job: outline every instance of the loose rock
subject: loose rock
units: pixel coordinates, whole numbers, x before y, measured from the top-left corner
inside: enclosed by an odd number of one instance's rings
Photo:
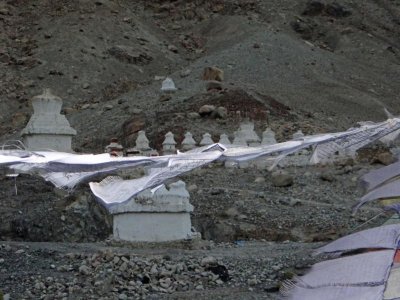
[[[208,81],[206,85],[206,89],[207,91],[214,90],[222,90],[222,86],[221,82],[214,80],[210,80],[212,81]]]
[[[293,177],[285,172],[275,172],[277,173],[273,173],[271,178],[272,180],[272,184],[277,187],[287,187],[292,185],[293,183]]]
[[[187,69],[180,72],[180,77],[186,77],[190,75],[191,71],[190,69]]]
[[[383,153],[378,154],[373,161],[374,162],[380,163],[384,165],[389,165],[395,162],[395,159],[391,153],[387,152],[383,152]]]
[[[216,109],[214,105],[202,105],[204,106],[200,107],[199,112],[200,116],[204,116],[211,115],[212,112]]]
[[[178,53],[178,48],[176,46],[172,45],[168,45],[168,50],[174,53]]]
[[[81,265],[79,268],[79,273],[83,275],[88,275],[90,273],[90,269],[89,267],[85,265]]]

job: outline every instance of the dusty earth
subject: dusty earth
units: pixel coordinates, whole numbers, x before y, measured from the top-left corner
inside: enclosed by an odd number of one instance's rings
[[[215,141],[222,132],[232,137],[241,120],[252,119],[259,134],[269,125],[276,133],[278,141],[287,140],[299,128],[306,134],[345,130],[360,121],[385,119],[384,107],[394,114],[400,113],[397,102],[400,89],[397,79],[400,73],[400,2],[386,0],[288,1],[227,0],[127,1],[123,0],[29,1],[0,1],[0,143],[17,138],[32,114],[30,99],[48,87],[64,101],[63,112],[78,133],[72,142],[75,152],[102,152],[112,137],[118,137],[125,147],[133,147],[138,130],[145,130],[154,148],[159,149],[165,133],[171,130],[179,143],[186,131],[191,131],[197,141],[205,131],[211,133]],[[188,185],[195,210],[192,217],[194,228],[202,234],[204,240],[164,245],[139,245],[117,244],[108,240],[111,230],[109,217],[96,202],[85,184],[70,195],[33,176],[0,177],[0,291],[14,299],[199,299],[213,296],[218,299],[275,299],[281,281],[296,274],[302,274],[317,258],[309,257],[314,247],[355,230],[381,224],[389,217],[385,215],[363,224],[381,211],[377,205],[370,205],[353,217],[350,210],[362,193],[357,184],[359,176],[378,166],[376,156],[386,149],[376,145],[367,151],[370,155],[355,163],[285,169],[294,182],[286,187],[274,186],[271,172],[255,169],[225,169],[216,163],[181,177]],[[206,83],[201,78],[204,67],[217,66],[225,72],[221,90],[206,91]],[[161,80],[171,75],[179,90],[168,98],[160,93]],[[212,115],[198,115],[199,110],[205,103],[226,108],[226,115],[216,118]]]

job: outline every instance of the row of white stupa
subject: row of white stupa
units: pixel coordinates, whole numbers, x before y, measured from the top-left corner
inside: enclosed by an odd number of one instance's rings
[[[71,145],[71,141],[76,132],[70,125],[65,116],[60,114],[62,104],[62,100],[46,89],[43,94],[37,96],[32,99],[32,104],[35,111],[27,125],[21,133],[26,148],[30,150],[37,150],[50,149],[65,152],[72,152]],[[226,134],[221,134],[220,138],[218,142],[225,145],[252,146],[265,145],[269,145],[277,143],[274,132],[269,128],[264,131],[261,139],[254,130],[254,124],[250,122],[241,123],[239,130],[234,133],[234,138],[232,142]],[[131,149],[127,149],[127,155],[137,154],[148,155],[158,155],[158,153],[149,146],[149,141],[144,131],[140,131],[137,138],[135,147]],[[191,133],[187,132],[181,144],[180,150],[185,151],[190,150],[198,146],[202,146],[209,145],[214,143],[209,133],[205,133],[199,143],[195,141]],[[175,153],[177,142],[175,141],[173,133],[169,132],[165,135],[162,152],[168,154]],[[113,152],[118,155],[123,156],[123,147],[114,139],[106,148],[106,152]],[[299,138],[305,135],[299,131],[293,135],[293,138]]]
[[[249,146],[252,147],[262,145],[269,145],[276,144],[275,133],[268,127],[262,134],[262,138],[260,138],[254,130],[254,124],[250,122],[241,123],[239,130],[234,133],[234,138],[232,143],[227,134],[221,134],[218,142],[225,145]],[[202,138],[199,143],[197,143],[190,132],[186,132],[180,148],[183,151],[187,151],[193,149],[198,146],[206,146],[216,143],[211,139],[211,134],[207,133],[203,134]],[[145,154],[150,155],[156,152],[149,145],[149,141],[144,131],[139,131],[135,147],[131,149],[127,149],[127,155],[134,154]],[[163,146],[163,153],[168,154],[175,153],[177,143],[172,132],[168,132],[165,136],[165,139],[162,144]],[[114,152],[118,155],[123,155],[123,147],[114,140],[105,148],[106,152]],[[305,135],[300,130],[293,135],[293,139],[301,138]]]

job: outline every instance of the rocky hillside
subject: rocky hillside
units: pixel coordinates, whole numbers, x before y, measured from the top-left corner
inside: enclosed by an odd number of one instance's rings
[[[283,138],[300,128],[307,133],[344,129],[361,120],[380,120],[385,118],[382,107],[386,106],[392,113],[400,113],[397,100],[400,89],[396,79],[399,74],[399,42],[400,3],[388,0],[340,1],[273,0],[269,1],[245,0],[136,1],[112,0],[84,1],[42,1],[1,1],[0,6],[1,38],[0,49],[0,110],[0,135],[2,141],[17,137],[32,113],[29,100],[48,86],[64,100],[64,112],[78,133],[73,145],[76,151],[101,151],[111,137],[117,136],[128,146],[132,146],[138,130],[145,129],[155,147],[166,131],[173,130],[182,139],[184,131],[190,130],[197,136],[207,131],[218,136],[222,131],[232,134],[241,118],[257,116],[256,129],[263,129],[267,123]],[[203,68],[215,65],[224,71],[223,90],[206,92],[205,82],[201,80]],[[201,105],[217,103],[225,107],[229,113],[222,119],[198,118],[195,114]],[[160,92],[161,78],[168,75],[173,78],[179,90],[171,97],[163,98]]]

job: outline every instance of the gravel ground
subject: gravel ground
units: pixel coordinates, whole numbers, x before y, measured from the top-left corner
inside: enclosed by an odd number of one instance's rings
[[[4,242],[0,243],[0,267],[1,271],[0,290],[11,295],[11,299],[187,299],[192,298],[201,299],[213,294],[218,300],[228,296],[234,299],[276,299],[279,282],[296,274],[301,274],[316,260],[308,255],[318,244],[308,244],[288,242],[282,243],[247,241],[240,245],[228,243],[218,244],[202,242],[198,244],[194,242],[184,245],[169,245],[165,247],[143,248],[136,245],[110,246],[103,244],[28,243]]]
[[[333,239],[350,231],[377,214],[380,210],[371,205],[352,217],[351,208],[363,194],[357,185],[359,177],[372,167],[367,165],[323,167],[308,167],[286,168],[285,172],[293,179],[293,185],[286,187],[278,187],[274,186],[271,173],[254,169],[224,169],[214,166],[195,171],[183,178],[188,183],[188,187],[191,192],[191,202],[195,208],[193,220],[196,228],[207,238],[224,241],[245,238],[264,238],[283,241],[287,239],[299,241],[316,241]],[[375,220],[371,225],[381,224],[387,217],[383,217]]]

